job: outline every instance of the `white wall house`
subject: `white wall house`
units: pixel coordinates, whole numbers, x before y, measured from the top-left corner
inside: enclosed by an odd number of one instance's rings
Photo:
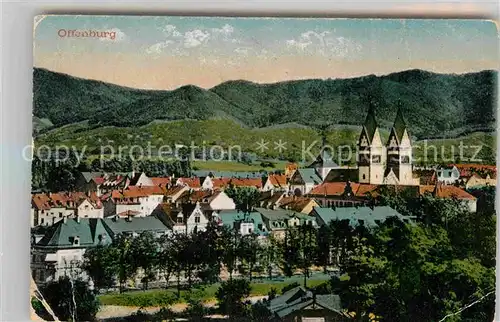
[[[456,183],[459,180],[460,176],[460,171],[454,166],[452,167],[441,167],[436,169],[437,181],[444,184],[449,185]]]
[[[104,208],[102,204],[95,194],[87,194],[79,192],[66,192],[62,193],[36,194],[32,195],[31,218],[31,226],[34,227],[39,225],[46,226],[51,226],[66,217],[99,218],[103,218],[104,214]]]
[[[199,231],[204,231],[206,228],[209,222],[202,210],[199,202],[197,202],[191,212],[189,212],[185,214],[183,213],[184,217],[186,220],[186,232],[189,234],[193,232],[196,228]],[[186,210],[189,209],[186,206]]]
[[[218,192],[216,192],[214,196],[209,200],[208,204],[211,209],[216,211],[225,210],[232,210],[236,209],[236,207],[234,202],[232,198],[230,198],[227,194],[222,191]]]

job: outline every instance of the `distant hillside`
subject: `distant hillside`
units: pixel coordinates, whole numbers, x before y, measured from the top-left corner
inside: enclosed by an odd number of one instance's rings
[[[87,120],[90,128],[113,125],[120,127],[141,126],[156,120],[190,120],[227,119],[252,128],[267,127],[293,123],[314,127],[321,125],[361,125],[371,100],[376,106],[377,117],[381,126],[390,127],[396,114],[396,102],[400,100],[412,135],[422,138],[445,136],[457,136],[478,131],[493,131],[495,122],[495,96],[494,91],[497,74],[494,70],[460,75],[437,74],[419,70],[410,70],[378,77],[373,75],[351,79],[305,80],[282,82],[271,84],[260,84],[244,81],[228,81],[208,90],[189,85],[170,91],[137,90],[98,81],[82,79],[44,69],[34,68],[34,102],[35,132]]]

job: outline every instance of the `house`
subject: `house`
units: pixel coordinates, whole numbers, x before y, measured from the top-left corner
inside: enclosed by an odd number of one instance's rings
[[[43,237],[37,243],[33,245],[31,254],[32,258],[31,263],[31,267],[33,279],[38,283],[43,284],[48,282],[57,280],[63,276],[76,277],[85,275],[80,268],[81,262],[86,249],[100,245],[106,245],[112,241],[103,223],[102,219],[98,218],[71,218],[65,217],[49,228]]]
[[[129,182],[129,186],[155,186],[155,185],[152,179],[147,176],[144,172],[137,173],[133,171],[130,177]]]
[[[150,178],[153,184],[154,185],[164,187],[168,187],[171,185],[172,179],[171,177],[152,177]]]
[[[92,192],[96,192],[98,196],[105,194],[113,190],[126,188],[130,184],[129,173],[114,173],[92,172],[81,172],[76,181],[76,190],[79,191]]]
[[[307,196],[315,199],[322,207],[350,207],[358,205],[359,206],[368,204],[370,200],[370,196],[375,196],[378,185],[364,184],[346,181],[348,182],[326,182],[314,188]]]
[[[194,203],[186,203],[178,205],[166,203],[159,204],[152,214],[152,215],[162,221],[167,226],[171,228],[174,233],[185,233],[189,234],[195,231],[204,231],[206,228],[210,220],[218,220],[212,216],[213,210],[209,209],[208,205],[203,205],[198,202]]]
[[[241,235],[254,234],[264,237],[268,235],[268,231],[263,221],[262,216],[259,212],[253,211],[247,214],[240,211],[232,210],[228,210],[226,211],[221,211],[218,215],[220,219],[222,224],[227,226],[238,231]]]
[[[273,190],[268,190],[270,191],[265,191],[261,192],[259,199],[259,203],[260,207],[270,209],[275,209],[279,207],[279,203],[281,199],[288,195],[284,192],[276,192]]]
[[[431,194],[434,198],[454,198],[461,201],[466,206],[469,211],[473,212],[477,212],[477,198],[460,188],[452,185],[444,185],[437,183],[436,185],[432,186],[433,185],[419,186],[419,195]]]
[[[296,170],[289,181],[289,190],[292,194],[299,195],[303,195],[307,194],[315,187],[323,182],[323,181],[314,168],[301,168]]]
[[[288,196],[283,198],[277,203],[279,207],[288,210],[292,210],[292,211],[304,214],[309,214],[313,208],[319,206],[319,205],[313,198],[305,197],[292,196]]]
[[[223,191],[202,191],[204,190],[197,191],[194,190],[190,191],[184,191],[182,195],[178,198],[177,203],[194,203],[199,202],[199,203],[207,205],[210,210],[218,211],[223,210],[232,210],[236,209],[234,201]]]
[[[191,189],[196,190],[200,190],[201,188],[201,182],[199,177],[186,178],[180,177],[182,178],[178,178],[176,182],[176,185],[182,186],[186,186]]]
[[[266,230],[273,236],[276,238],[281,239],[285,237],[286,230],[291,227],[302,225],[311,225],[316,227],[315,218],[307,216],[307,215],[294,211],[282,209],[278,209],[274,210],[262,208],[255,208],[255,211],[261,214],[263,222],[266,226]]]
[[[106,204],[110,207],[115,206],[115,214],[119,214],[128,211],[138,212],[140,217],[149,216],[154,209],[163,201],[165,191],[160,186],[129,186],[128,188],[121,190],[114,190],[111,194],[111,201],[113,204]],[[107,211],[108,214],[111,211]]]
[[[310,216],[315,216],[318,226],[327,226],[332,221],[337,220],[342,221],[347,220],[352,227],[359,225],[363,225],[366,227],[374,227],[388,219],[388,218],[395,217],[405,222],[412,223],[412,218],[402,215],[398,212],[390,207],[384,206],[367,207],[363,206],[364,207],[349,207],[331,208],[315,207]]]
[[[262,188],[262,191],[278,190],[279,191],[288,191],[288,188],[287,179],[286,175],[276,174],[270,174],[265,180],[265,182]]]
[[[102,223],[107,232],[112,239],[119,235],[124,235],[137,236],[144,232],[150,232],[156,235],[156,236],[160,236],[169,233],[170,229],[165,225],[157,218],[153,216],[143,217],[136,217],[130,216],[123,218],[116,216],[108,218],[103,218]]]
[[[459,180],[460,176],[460,172],[457,167],[453,166],[451,167],[439,167],[434,171],[436,171],[437,181],[441,183],[446,185],[450,185],[454,184]]]
[[[31,210],[31,228],[40,225],[49,226],[61,220],[65,217],[98,218],[103,218],[104,214],[104,210],[103,205],[95,192],[90,192],[86,193],[80,192],[62,192],[58,193],[50,193],[32,194]]]
[[[345,312],[341,305],[341,300],[339,296],[335,294],[315,294],[301,286],[298,286],[269,301],[268,308],[275,318],[280,321],[341,321],[348,321],[352,320]]]
[[[459,180],[459,184],[466,189],[482,187],[487,186],[495,186],[497,182],[496,173],[497,172],[493,172],[491,173],[484,173],[482,174],[474,173],[469,177],[463,177]]]
[[[437,177],[436,170],[434,169],[415,169],[414,172],[414,178],[418,178],[419,180],[419,185],[435,185],[437,181]]]
[[[321,179],[324,181],[331,170],[339,168],[339,165],[333,161],[333,157],[325,146],[325,142],[323,142],[323,146],[319,154],[313,163],[308,166],[308,168],[313,168]]]
[[[358,171],[360,171],[356,168],[346,167],[348,168],[341,168],[331,169],[325,179],[324,182],[345,182],[349,181],[353,182],[357,182],[358,178]]]

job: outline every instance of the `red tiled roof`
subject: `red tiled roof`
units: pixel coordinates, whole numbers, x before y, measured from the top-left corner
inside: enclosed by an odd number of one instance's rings
[[[180,184],[186,185],[192,188],[197,188],[201,187],[200,177],[195,177],[193,178],[179,178],[177,179],[177,183],[182,183]]]
[[[469,200],[475,200],[476,198],[464,190],[452,185],[443,185],[440,184],[436,185],[424,185],[419,187],[419,193],[422,195],[426,193],[430,193],[434,196],[438,198],[453,198]]]
[[[154,185],[160,185],[165,186],[171,182],[171,178],[169,177],[153,177],[149,178],[151,179]]]
[[[228,186],[231,180],[231,178],[214,178],[212,179],[213,187],[216,188],[223,188]]]
[[[232,178],[230,184],[235,186],[238,187],[252,187],[261,188],[262,186],[262,182],[261,178]]]
[[[302,197],[291,196],[289,197],[284,197],[280,202],[280,207],[290,209],[296,211],[302,211],[309,203],[313,201],[313,199],[312,198]]]
[[[271,174],[270,176],[269,174],[269,179],[272,185],[276,187],[282,187],[286,186],[286,179],[287,179],[285,175],[279,175]]]
[[[79,206],[84,200],[88,200],[95,208],[101,208],[102,204],[100,199],[95,192],[92,192],[87,195],[86,193],[82,192],[58,192],[60,193],[36,194],[32,195],[32,201],[35,207],[40,210],[47,210],[55,207],[74,208]]]
[[[332,196],[339,196],[343,194],[345,190],[346,184],[346,182],[325,182],[314,188],[309,194],[312,195],[323,196],[321,195]],[[357,191],[359,184],[357,183],[351,183],[351,185],[353,192]]]
[[[116,199],[129,198],[134,198],[145,197],[153,195],[162,195],[165,193],[164,189],[158,186],[130,186],[126,189],[120,190],[113,190],[112,194],[112,198]]]
[[[360,184],[359,183],[357,191],[356,189],[355,191],[353,186],[353,191],[356,197],[365,197],[367,193],[368,194],[372,194],[374,196],[376,196],[377,195],[376,190],[377,190],[379,186],[378,185],[368,184]],[[351,186],[353,185],[351,182]]]

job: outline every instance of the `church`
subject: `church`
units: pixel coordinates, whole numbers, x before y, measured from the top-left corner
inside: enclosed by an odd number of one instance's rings
[[[384,144],[381,137],[373,106],[370,106],[358,142],[357,160],[358,168],[358,182],[361,183],[381,185],[419,185],[419,178],[414,178],[412,160],[412,144],[401,109],[399,108],[387,142]]]

